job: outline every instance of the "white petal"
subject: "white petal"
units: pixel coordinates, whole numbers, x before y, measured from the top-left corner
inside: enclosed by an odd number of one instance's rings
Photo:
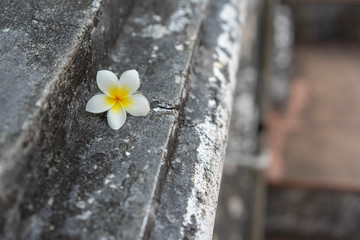
[[[107,120],[109,125],[112,129],[117,130],[122,127],[126,119],[126,112],[125,110],[120,103],[116,103],[107,113]]]
[[[140,85],[140,81],[138,72],[135,70],[130,70],[126,71],[122,74],[118,83],[118,87],[119,89],[123,88],[127,89],[127,91],[129,95],[134,93],[139,87]]]
[[[116,97],[117,88],[118,82],[118,80],[115,74],[110,71],[106,70],[102,70],[97,72],[97,82],[98,86],[102,92],[109,96],[114,97]]]
[[[112,98],[104,94],[94,95],[87,103],[86,106],[86,111],[94,113],[99,113],[104,112],[110,109],[115,103],[115,99]]]
[[[130,96],[122,101],[126,102],[123,105],[127,112],[134,116],[145,116],[149,113],[150,109],[149,103],[148,101],[143,95],[139,94],[135,94],[135,95]]]

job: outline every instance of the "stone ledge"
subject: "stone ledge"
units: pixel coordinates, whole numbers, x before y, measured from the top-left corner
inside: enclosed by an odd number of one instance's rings
[[[242,27],[246,18],[247,0],[212,1],[201,38],[200,27],[206,13],[207,1],[187,0],[163,2],[153,0],[136,2],[132,7],[113,48],[107,47],[111,42],[113,32],[102,33],[96,30],[106,28],[106,21],[114,18],[103,15],[95,29],[92,21],[83,38],[75,41],[79,46],[66,64],[66,71],[57,73],[56,81],[46,94],[56,93],[40,102],[38,123],[24,126],[29,135],[27,146],[19,145],[20,153],[5,156],[16,160],[12,168],[7,169],[0,191],[2,204],[0,208],[0,235],[2,239],[135,239],[210,238],[212,231],[224,155],[241,44]],[[128,118],[124,126],[117,132],[108,127],[104,116],[86,113],[84,107],[88,99],[98,91],[95,81],[96,69],[110,69],[118,75],[128,69],[138,69],[142,83],[140,90],[150,101],[152,110],[146,118]],[[167,221],[169,211],[174,213],[175,222]],[[118,10],[109,3],[108,8],[110,12]],[[179,184],[184,188],[179,192],[174,192]],[[97,5],[98,9],[106,7],[105,2]],[[105,44],[101,44],[101,39],[108,39]],[[102,47],[110,50],[101,52]]]
[[[236,86],[230,126],[220,193],[213,239],[252,239],[256,240],[263,239],[263,228],[265,192],[265,182],[264,173],[269,159],[266,153],[263,153],[261,145],[261,137],[259,131],[260,115],[261,117],[259,102],[259,91],[261,83],[261,73],[262,69],[261,56],[261,48],[264,30],[262,27],[264,3],[263,1],[250,1],[248,8],[248,15],[244,31],[243,50],[241,56],[239,71],[239,78]]]
[[[243,27],[247,18],[248,1],[239,0],[231,1],[223,0],[221,1],[211,1],[206,19],[202,27],[202,34],[200,38],[200,44],[193,59],[192,70],[189,76],[190,86],[188,95],[178,132],[177,143],[165,171],[164,179],[159,187],[159,193],[156,197],[156,203],[153,214],[150,219],[152,224],[147,233],[148,239],[211,239],[212,235],[223,163],[227,141],[234,92],[236,83],[238,79],[237,75],[243,39]]]

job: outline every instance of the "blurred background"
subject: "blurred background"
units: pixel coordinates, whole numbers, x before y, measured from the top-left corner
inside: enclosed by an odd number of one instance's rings
[[[240,84],[238,91],[250,86],[261,90],[265,85],[269,93],[259,92],[260,98],[253,100],[259,105],[260,111],[252,114],[259,119],[257,128],[233,120],[221,189],[214,239],[265,239],[269,240],[360,239],[360,46],[360,1],[330,1],[290,0],[268,2],[262,19],[258,20],[261,26],[257,36],[265,38],[265,43],[254,44],[253,49],[258,48],[264,52],[260,57],[245,58],[239,78]],[[240,136],[247,136],[238,147],[238,141],[232,141]],[[237,110],[235,98],[235,116]]]

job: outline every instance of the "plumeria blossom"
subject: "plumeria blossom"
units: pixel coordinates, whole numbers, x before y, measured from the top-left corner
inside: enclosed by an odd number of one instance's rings
[[[138,72],[135,70],[129,70],[124,72],[121,76],[119,81],[115,74],[107,70],[102,70],[97,73],[96,81],[97,79],[97,85],[104,94],[99,94],[92,97],[88,102],[86,106],[86,111],[93,113],[101,113],[107,111],[107,122],[112,129],[117,130],[122,127],[126,119],[127,112],[134,116],[146,116],[150,110],[149,102],[142,94],[134,94],[140,86],[140,81]]]

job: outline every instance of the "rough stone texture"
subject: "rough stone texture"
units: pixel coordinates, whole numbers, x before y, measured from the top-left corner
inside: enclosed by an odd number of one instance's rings
[[[265,194],[265,189],[264,170],[267,164],[267,156],[261,152],[259,126],[259,114],[258,89],[260,84],[261,70],[260,54],[261,34],[263,30],[261,27],[261,14],[263,5],[263,1],[252,1],[248,8],[248,16],[244,28],[243,51],[241,57],[239,73],[235,93],[234,103],[229,133],[229,138],[224,166],[224,172],[221,184],[219,201],[219,205],[217,211],[214,233],[214,239],[252,239],[257,240],[262,239],[263,228],[262,224]]]
[[[83,149],[83,142],[80,136],[75,144],[65,139],[68,134],[66,127],[71,126],[73,121],[66,121],[66,117],[76,118],[76,112],[70,110],[74,104],[76,89],[89,75],[93,77],[94,73],[91,67],[98,68],[99,62],[107,53],[110,44],[119,32],[126,12],[130,9],[130,1],[83,1],[79,2],[57,1],[1,1],[0,67],[3,72],[0,78],[0,95],[1,101],[0,112],[0,239],[39,239],[42,231],[47,232],[53,229],[51,221],[64,218],[65,212],[52,214],[51,205],[56,204],[58,200],[51,197],[55,193],[62,194],[59,188],[69,188],[71,184],[71,177],[76,177],[77,168],[71,168],[60,155],[68,155],[67,161],[72,161],[76,158],[66,146]],[[53,181],[53,173],[58,173],[57,177],[62,183]]]
[[[30,16],[23,21],[16,18],[1,19],[1,68],[12,70],[1,78],[1,99],[5,101],[0,110],[5,113],[1,118],[14,120],[1,125],[0,239],[178,239],[182,238],[195,239],[211,238],[232,104],[232,99],[239,63],[242,29],[246,16],[247,0],[212,1],[208,16],[201,33],[200,26],[206,13],[207,1],[190,0],[172,1],[151,0],[131,2],[124,1],[82,2],[74,6],[64,2],[38,2],[28,5],[24,14]],[[139,70],[142,85],[139,90],[150,100],[152,110],[146,118],[134,118],[129,116],[123,127],[117,132],[109,128],[104,114],[96,115],[85,112],[85,104],[91,96],[99,91],[96,85],[95,74],[98,69],[110,69],[118,75],[129,68]],[[12,17],[18,13],[14,3],[4,4],[2,11]],[[9,39],[15,39],[15,53],[10,52]],[[10,101],[6,93],[22,92]],[[14,102],[19,101],[19,106],[12,108]],[[22,89],[26,77],[28,85]],[[12,79],[17,84],[10,85]],[[48,29],[57,27],[53,32]]]
[[[360,231],[359,227],[360,215],[360,197],[358,193],[352,193],[323,190],[309,190],[298,188],[277,187],[269,188],[269,197],[267,209],[267,237],[275,239],[284,239],[288,237],[299,239],[335,239],[333,240],[347,239],[351,240],[360,239]]]
[[[160,185],[156,208],[153,214],[153,226],[148,231],[149,239],[210,239],[212,235],[222,169],[232,105],[232,98],[236,82],[243,37],[243,27],[246,20],[248,1],[225,1],[211,1],[207,18],[203,25],[199,48],[195,56],[192,71],[190,75],[190,89],[179,131],[176,148],[169,164],[164,183]]]
[[[101,53],[101,41],[96,41],[98,37],[105,41],[104,46],[111,43],[113,32],[107,29],[107,20],[117,18],[112,15],[108,19],[108,15],[121,9],[109,1],[110,7],[103,3],[94,2],[81,18],[87,24],[82,24],[64,40],[64,45],[59,46],[49,40],[49,45],[54,44],[52,52],[57,48],[58,54],[54,58],[62,63],[56,72],[51,66],[57,62],[43,61],[48,75],[37,75],[35,69],[21,74],[33,77],[35,93],[24,91],[24,98],[28,94],[34,94],[27,100],[34,106],[26,108],[25,116],[32,114],[34,120],[9,127],[8,123],[3,126],[13,129],[18,135],[4,130],[4,142],[1,161],[3,167],[1,193],[1,209],[0,233],[2,239],[100,239],[134,239],[141,238],[151,206],[155,188],[158,180],[160,167],[168,155],[168,145],[173,142],[174,130],[178,120],[178,111],[186,94],[186,79],[206,3],[198,1],[186,1],[172,2],[149,1],[137,3],[132,9],[114,48],[108,54],[106,48]],[[103,116],[86,113],[84,109],[87,100],[98,91],[95,81],[95,69],[107,68],[119,75],[122,71],[132,68],[138,69],[142,80],[142,85],[140,89],[151,102],[153,110],[147,118],[129,118],[121,131],[115,132],[109,128]],[[13,76],[19,72],[13,67],[13,74],[3,78],[3,92],[12,77],[21,82],[20,77]],[[15,60],[8,64],[4,59],[1,64],[11,68],[10,63],[16,65]],[[3,34],[9,33],[12,26],[3,29]],[[95,20],[99,22],[99,30],[94,28]],[[102,55],[110,56],[108,60],[100,60]],[[11,108],[6,101],[2,106],[6,109]],[[44,31],[44,38],[48,39],[49,31]],[[42,84],[36,81],[41,77],[45,78]],[[100,9],[104,13],[99,20]],[[29,27],[31,33],[39,33]],[[32,42],[37,47],[41,42]],[[74,18],[80,18],[77,14],[73,14]],[[14,110],[14,116],[19,113]],[[40,64],[37,60],[33,64]]]
[[[25,148],[29,148],[28,142],[34,142],[37,134],[32,130],[38,123],[43,114],[40,112],[49,108],[48,104],[51,95],[59,95],[58,89],[63,88],[70,84],[76,87],[83,79],[73,79],[75,74],[80,72],[84,75],[83,68],[107,54],[108,44],[113,41],[120,29],[124,14],[129,8],[129,1],[119,1],[115,3],[108,1],[80,1],[76,2],[62,1],[36,1],[30,2],[5,0],[1,2],[0,37],[0,68],[3,73],[0,78],[0,99],[1,103],[0,128],[0,175],[9,168],[16,164]],[[76,61],[78,56],[89,57],[91,61]],[[93,54],[86,53],[92,48]]]
[[[25,180],[26,174],[31,175],[30,165],[44,164],[42,157],[35,158],[34,153],[40,154],[42,148],[50,146],[46,140],[53,139],[52,134],[60,133],[58,137],[62,138],[64,134],[61,127],[68,113],[68,107],[74,99],[74,93],[77,86],[82,83],[88,74],[95,74],[87,68],[100,64],[95,64],[107,54],[108,49],[107,45],[113,41],[119,31],[123,21],[123,15],[130,7],[130,2],[120,1],[113,3],[109,1],[86,1],[71,3],[64,1],[40,1],[26,3],[22,1],[1,1],[1,21],[0,44],[1,48],[0,67],[3,73],[0,78],[0,96],[1,100],[0,111],[0,171],[0,210],[1,214],[0,221],[1,229],[6,229],[5,222],[11,207],[17,198],[22,198],[21,188]],[[54,138],[51,143],[57,145],[63,145]],[[109,20],[117,16],[115,21]],[[44,138],[49,135],[49,139]]]

